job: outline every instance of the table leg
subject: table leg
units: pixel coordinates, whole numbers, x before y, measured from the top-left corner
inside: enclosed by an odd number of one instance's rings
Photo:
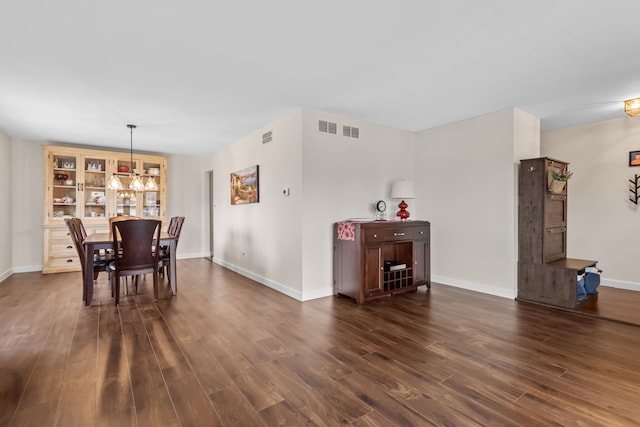
[[[172,290],[173,295],[177,295],[177,285],[176,252],[176,240],[174,239],[169,242],[170,258],[170,282]]]
[[[92,254],[85,256],[85,270],[84,285],[85,289],[84,294],[86,296],[85,305],[90,306],[92,301],[93,293],[93,285],[94,265],[93,260],[94,246],[90,244],[85,245],[86,254]]]

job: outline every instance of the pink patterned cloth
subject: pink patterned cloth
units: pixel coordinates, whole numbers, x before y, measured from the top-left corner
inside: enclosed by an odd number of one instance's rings
[[[339,240],[355,240],[355,222],[345,221],[337,223],[337,236]]]

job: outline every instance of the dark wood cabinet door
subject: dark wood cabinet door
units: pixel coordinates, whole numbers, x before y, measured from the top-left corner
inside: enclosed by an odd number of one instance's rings
[[[546,201],[544,209],[544,227],[549,228],[566,227],[567,223],[567,212],[566,208],[567,202],[567,197],[563,195],[546,194]]]
[[[366,258],[364,280],[364,291],[365,297],[377,294],[383,291],[383,269],[382,246],[370,246],[365,248],[365,254]]]
[[[428,277],[429,268],[428,264],[429,260],[428,254],[429,254],[429,241],[417,241],[413,243],[413,270],[414,284],[417,285],[429,282],[429,275]]]

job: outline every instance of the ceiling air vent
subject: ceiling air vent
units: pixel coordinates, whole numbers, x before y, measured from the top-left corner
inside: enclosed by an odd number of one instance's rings
[[[351,127],[351,137],[355,138],[359,138],[359,128],[355,127]]]
[[[264,144],[269,142],[272,141],[272,131],[271,131],[264,133],[262,136],[262,143]]]
[[[326,133],[337,134],[337,125],[338,124],[321,120],[319,122],[319,131],[322,132]]]
[[[351,137],[351,127],[349,126],[343,125],[343,136]]]

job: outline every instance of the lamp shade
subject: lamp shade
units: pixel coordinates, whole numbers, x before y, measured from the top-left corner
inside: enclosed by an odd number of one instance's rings
[[[414,185],[412,181],[402,179],[396,181],[392,184],[391,193],[390,197],[394,199],[411,199],[415,198]]]

